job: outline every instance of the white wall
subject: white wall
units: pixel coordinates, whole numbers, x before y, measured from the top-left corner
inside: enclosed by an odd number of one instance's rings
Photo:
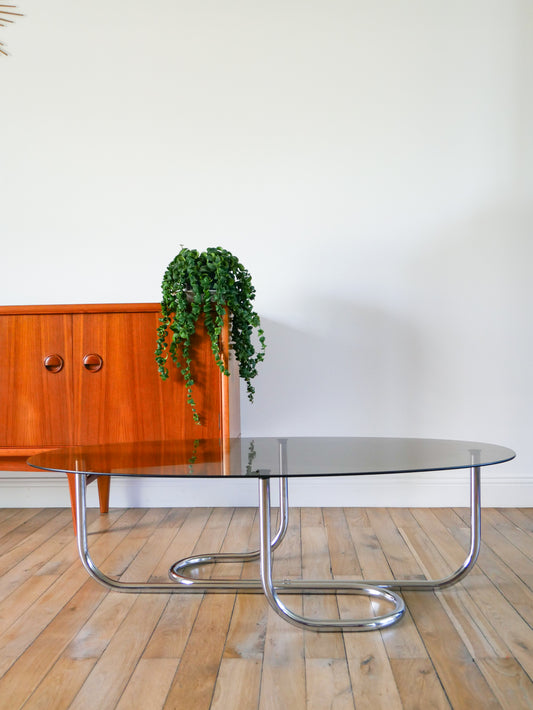
[[[533,505],[532,368],[533,126],[533,5],[527,0],[487,1],[363,0],[207,0],[203,2],[94,0],[89,5],[65,0],[19,0],[25,16],[0,33],[12,56],[0,57],[1,105],[0,224],[3,242],[1,304],[159,301],[161,275],[182,244],[196,249],[219,244],[236,253],[252,273],[268,341],[267,357],[256,384],[256,404],[242,404],[244,435],[336,434],[449,437],[492,441],[517,449],[517,461],[486,472],[485,503]],[[442,475],[431,483],[410,480],[400,487],[371,481],[355,490],[354,504],[464,503],[464,490]],[[45,483],[4,474],[3,505],[58,499]],[[316,482],[299,490],[296,501],[346,503],[346,484],[317,488]],[[226,489],[201,498],[184,486],[182,500],[197,502],[225,501]],[[113,501],[131,501],[133,493],[125,491]]]

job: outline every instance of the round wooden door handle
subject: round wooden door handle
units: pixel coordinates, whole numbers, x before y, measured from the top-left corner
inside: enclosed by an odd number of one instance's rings
[[[85,369],[91,372],[97,372],[102,368],[103,364],[103,360],[101,356],[95,353],[91,353],[84,356],[82,362]]]
[[[60,355],[56,354],[52,354],[45,357],[43,361],[45,368],[50,372],[55,373],[60,372],[64,365],[64,360]]]

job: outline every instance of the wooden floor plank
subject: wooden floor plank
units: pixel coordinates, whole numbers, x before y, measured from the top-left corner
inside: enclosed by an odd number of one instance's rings
[[[379,542],[381,547],[385,553],[390,567],[395,577],[412,578],[418,578],[423,576],[422,572],[417,561],[413,556],[395,523],[386,509],[380,508],[372,508],[368,510],[369,521]]]
[[[107,593],[105,589],[89,578],[78,561],[71,566],[46,592],[40,600],[29,608],[2,636],[3,643],[0,649],[0,673],[5,673],[0,680],[0,697],[13,691],[17,698],[22,689],[15,687],[21,673],[24,680],[24,687],[33,691],[83,624]],[[141,511],[126,511],[119,519],[124,522],[125,527],[102,537],[95,546],[96,550],[104,558],[106,553],[115,548],[142,516]],[[81,613],[72,615],[73,609]]]
[[[221,662],[214,694],[209,710],[226,710],[233,708],[240,710],[257,710],[259,692],[261,681],[261,668],[262,664],[260,659],[242,658],[232,658],[224,657]]]
[[[69,567],[62,573],[58,575],[52,584],[48,586],[44,594],[32,603],[21,613],[17,607],[13,616],[8,619],[11,623],[6,623],[6,627],[2,634],[2,643],[0,647],[0,674],[4,672],[35,640],[41,632],[55,617],[87,580],[87,575],[83,573],[79,560],[74,559]],[[112,538],[107,538],[106,545],[110,542]],[[25,579],[24,573],[20,579]]]
[[[307,580],[332,580],[332,565],[328,540],[328,534],[321,509],[315,508],[302,509],[301,521],[302,577]],[[345,652],[342,634],[320,634],[313,632],[309,632],[304,635],[306,660],[313,658],[344,658]],[[323,619],[339,619],[339,613],[336,595],[306,595],[303,600],[303,612],[305,617]],[[330,534],[333,526],[330,525]]]
[[[80,674],[81,683],[69,701],[81,707],[86,703],[84,696],[97,697],[99,707],[114,707],[121,691],[126,685],[144,647],[142,623],[133,643],[129,639],[127,630],[135,628],[138,623],[134,618],[136,605],[141,606],[148,603],[138,599],[138,595],[108,593],[90,618],[65,650],[58,662],[34,693],[34,697],[47,696],[63,666],[78,668],[88,659],[92,660],[90,671],[83,679]],[[122,577],[127,579],[144,580],[150,577],[157,560],[149,543],[160,533],[159,528],[169,511],[162,509],[147,510],[132,530],[116,548],[106,561],[108,567],[116,574],[127,564],[126,572]],[[109,682],[101,664],[105,661],[110,665],[116,665],[115,655],[120,659],[122,674],[120,681],[113,676],[113,689],[108,688]],[[163,609],[166,603],[166,597],[154,597],[149,609],[153,613]],[[148,612],[147,638],[152,634],[154,624],[149,621],[151,617]],[[120,644],[127,647],[125,652]]]
[[[483,674],[504,710],[531,710],[533,706],[533,684],[518,662],[513,658],[496,658],[478,659],[477,662]]]
[[[137,707],[143,710],[160,710],[163,706],[172,682],[176,668],[174,659],[166,659],[142,658],[137,665],[133,674],[117,705],[115,710],[132,710]]]
[[[516,547],[520,551],[533,562],[533,534],[531,531],[522,529],[510,521],[499,511],[492,509],[485,509],[485,522],[488,522]]]
[[[265,643],[259,709],[264,710],[277,710],[281,708],[291,708],[291,710],[304,710],[306,706],[306,684],[303,631],[290,625],[269,609]],[[300,598],[291,596],[290,605],[297,613],[302,613]]]
[[[144,658],[170,658],[179,659],[188,640],[202,600],[202,595],[189,595],[181,596],[175,595],[170,597],[167,605],[155,629],[144,653]],[[207,508],[188,509],[185,519],[180,521],[179,527],[163,554],[156,563],[156,570],[150,579],[164,582],[168,581],[168,574],[169,562],[174,562],[193,553],[194,548],[208,521],[211,511]]]
[[[166,547],[162,545],[162,549],[150,581],[164,583],[169,581],[168,573],[170,566],[175,562],[183,558],[191,555],[196,544],[203,531],[211,513],[211,508],[193,508],[187,510],[185,516],[180,518],[171,529],[174,533]]]
[[[346,661],[346,659],[306,658],[306,710],[323,710],[327,708],[334,710],[355,710],[353,692]]]
[[[52,521],[56,518],[60,517],[60,523],[64,526],[65,511],[54,508],[40,509],[36,514],[31,516],[13,530],[6,539],[2,540],[0,560],[0,574],[3,574],[13,564],[12,560],[17,562],[24,557],[28,550],[33,549],[34,540],[38,540],[43,535],[43,527],[48,524],[55,525]],[[7,554],[13,551],[12,557],[8,558]]]
[[[185,703],[196,710],[209,710],[212,700],[234,604],[234,594],[213,594],[205,597],[201,604],[171,687],[164,705],[165,710],[177,710],[183,707]]]
[[[498,708],[517,710],[533,708],[533,560],[527,542],[533,539],[533,510],[483,509],[481,554],[475,569],[459,584],[442,592],[406,592],[407,611],[401,622],[380,632],[327,634],[299,630],[276,615],[262,595],[123,594],[109,591],[88,578],[78,559],[68,510],[0,510],[0,559],[4,563],[0,593],[0,710],[107,708],[161,710],[170,708],[268,710],[318,710],[405,709],[470,710]],[[275,578],[388,578],[394,576],[434,576],[449,573],[464,557],[469,541],[469,513],[467,509],[293,508],[286,539],[274,554]],[[106,572],[128,580],[167,580],[169,564],[194,552],[249,550],[258,546],[258,521],[255,509],[191,509],[111,510],[108,516],[89,510],[91,555]],[[389,606],[355,595],[319,596],[284,595],[283,600],[298,613],[334,618],[372,615]],[[257,577],[258,563],[205,566],[199,575]]]
[[[202,595],[171,595],[165,608],[156,626],[143,654],[143,658],[158,658],[179,660],[187,643],[202,601]]]
[[[60,528],[48,537],[44,536],[41,543],[34,539],[35,548],[0,578],[0,633],[2,633],[34,603],[68,568],[78,560],[78,555],[70,526]]]
[[[471,597],[493,626],[494,630],[498,632],[502,640],[508,647],[513,655],[531,678],[533,678],[533,635],[531,627],[517,612],[496,587],[491,583],[485,583],[477,577],[471,580],[467,577],[462,583],[469,592]]]
[[[235,594],[206,595],[201,602],[191,633],[188,638],[171,687],[164,706],[167,710],[182,707],[184,697],[191,706],[201,710],[210,708],[212,699],[235,601]],[[233,514],[233,509],[213,509],[208,520],[194,547],[193,553],[206,552],[218,552],[227,533]]]
[[[39,527],[39,521],[45,517],[40,515],[36,516],[29,521],[34,525],[38,525],[37,529],[33,530],[26,535],[24,531],[26,524],[19,526],[15,532],[17,536],[22,536],[16,544],[12,544],[11,535],[1,546],[2,553],[0,557],[0,575],[4,578],[16,565],[24,564],[29,556],[44,542],[61,530],[65,531],[69,523],[67,516],[57,512],[53,515],[48,515]],[[31,560],[27,566],[31,567]]]
[[[523,569],[508,564],[484,542],[482,546],[479,559],[476,567],[487,576],[528,624],[533,627],[533,590],[517,575],[518,571],[523,577]],[[461,544],[466,545],[468,540],[468,532],[462,528],[457,528],[450,531]]]
[[[340,508],[328,508],[323,508],[323,516],[330,556],[331,571],[333,578],[357,578],[361,576],[361,569],[355,548],[349,534],[349,530],[345,515],[344,509]]]
[[[491,624],[462,584],[437,593],[440,601],[470,653],[474,658],[495,657],[504,657],[508,655],[509,650]],[[421,510],[414,513],[420,524],[420,533],[414,537],[412,530],[403,533],[419,560],[423,569],[427,569],[427,577],[441,577],[457,569],[460,563],[466,557],[466,552],[451,533],[431,510]],[[482,573],[479,567],[470,573],[471,580]],[[440,562],[432,567],[438,557]]]
[[[24,639],[22,646],[23,652],[15,658],[2,654],[2,673],[7,662],[8,668],[0,679],[0,696],[6,708],[18,708],[27,697],[32,694],[46,676],[79,628],[101,602],[107,592],[91,580],[87,580],[79,587],[81,576],[72,585],[80,589],[72,596],[72,590],[68,589],[67,595],[72,598],[65,603],[61,600],[62,608],[45,628],[40,628],[30,646]],[[8,653],[13,652],[8,648]]]
[[[515,572],[529,587],[533,587],[533,560],[521,550],[499,530],[491,523],[485,509],[482,514],[482,541],[486,545],[508,565],[515,570]],[[462,509],[459,513],[464,520],[466,515]]]
[[[344,638],[346,653],[356,710],[402,710],[402,705],[398,687],[395,680],[390,660],[381,633],[369,633],[345,632]],[[360,597],[355,597],[350,607],[350,615],[354,614],[359,617],[364,617],[367,606]],[[346,597],[340,597],[339,605],[343,604]]]
[[[262,594],[237,594],[234,609],[224,649],[223,660],[231,658],[255,661],[260,661],[258,673],[261,673],[265,642],[267,621],[269,608],[267,603]],[[253,509],[245,509],[244,513],[247,523],[244,530],[241,545],[247,541],[246,550],[257,550],[258,542],[258,532],[257,517]],[[248,562],[242,566],[240,578],[248,578],[255,572],[256,579],[259,575],[257,564]],[[249,665],[252,670],[257,671],[255,666]]]
[[[387,650],[386,639],[381,633],[370,633],[344,632],[345,651],[349,669],[354,701],[357,710],[374,708],[393,710],[402,708],[402,703]],[[346,515],[350,535],[357,551],[364,578],[387,579],[392,577],[391,567],[379,543],[379,539],[371,520],[380,523],[374,511],[368,509],[365,516]],[[339,595],[338,600],[342,618],[369,618],[379,609],[371,600],[363,596]],[[362,518],[367,525],[363,527],[358,522]],[[405,626],[406,618],[399,622]]]
[[[28,701],[24,705],[24,710],[67,710],[70,706],[73,699],[85,681],[94,666],[94,659],[90,658],[75,659],[62,657],[47,674],[44,680],[31,695]]]
[[[4,544],[6,540],[2,541],[2,538],[9,534],[19,526],[23,524],[31,518],[39,513],[43,509],[33,508],[25,508],[17,509],[0,509],[0,544]]]
[[[432,661],[448,699],[453,708],[480,708],[497,710],[499,706],[497,699],[473,659],[438,598],[431,592],[410,592],[405,595],[411,614]]]
[[[226,553],[241,553],[258,548],[258,538],[251,540],[251,531],[255,517],[255,513],[254,509],[248,508],[239,508],[234,511],[221,547],[219,552]],[[212,566],[211,578],[217,579],[224,578],[241,578],[243,571],[245,565],[241,562],[222,563],[217,563]]]
[[[268,610],[263,660],[263,667],[259,706],[260,710],[276,710],[280,708],[291,708],[291,710],[300,710],[306,707],[305,694],[306,690],[305,679],[304,631],[290,625],[269,608]],[[302,569],[301,552],[301,533],[300,510],[291,510],[287,535],[281,547],[276,551],[273,564],[275,578],[301,578]],[[302,598],[298,595],[290,595],[283,600],[297,613],[302,614]]]
[[[506,508],[508,509],[497,508],[498,512],[503,515],[521,529],[530,533],[533,533],[533,508]]]
[[[399,658],[390,661],[404,710],[449,710],[451,706],[442,687],[437,674],[429,658],[425,659],[419,658]]]
[[[165,595],[150,595],[142,594],[137,596],[129,612],[114,634],[71,704],[71,710],[91,710],[97,706],[100,710],[113,710],[132,675],[154,627],[158,620],[167,601]]]

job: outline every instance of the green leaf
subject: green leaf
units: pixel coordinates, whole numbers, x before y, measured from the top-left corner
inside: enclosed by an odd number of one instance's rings
[[[240,377],[246,382],[248,397],[252,402],[255,391],[250,382],[257,374],[257,364],[263,360],[266,343],[264,333],[260,326],[260,320],[252,305],[255,295],[255,291],[250,274],[234,255],[221,247],[208,247],[204,253],[181,246],[180,251],[168,266],[163,276],[160,324],[157,329],[156,361],[161,378],[169,378],[165,365],[168,354],[183,376],[188,394],[187,401],[191,408],[194,421],[199,423],[199,417],[190,391],[194,384],[194,363],[189,354],[192,336],[195,332],[199,318],[203,313],[205,326],[211,341],[211,347],[216,364],[225,375],[229,375],[223,360],[219,342],[226,314],[229,313],[230,343],[238,363]],[[258,332],[259,354],[253,342],[254,331]],[[179,351],[182,355],[184,365],[180,365]]]

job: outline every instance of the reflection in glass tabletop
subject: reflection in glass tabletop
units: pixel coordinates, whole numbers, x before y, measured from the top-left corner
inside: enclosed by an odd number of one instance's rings
[[[359,475],[434,471],[486,466],[510,461],[516,453],[502,446],[477,442],[411,438],[317,437],[257,438],[211,439],[140,442],[70,447],[44,452],[30,458],[28,463],[34,467],[53,471],[148,477],[251,477],[260,478],[285,476],[290,477]]]

